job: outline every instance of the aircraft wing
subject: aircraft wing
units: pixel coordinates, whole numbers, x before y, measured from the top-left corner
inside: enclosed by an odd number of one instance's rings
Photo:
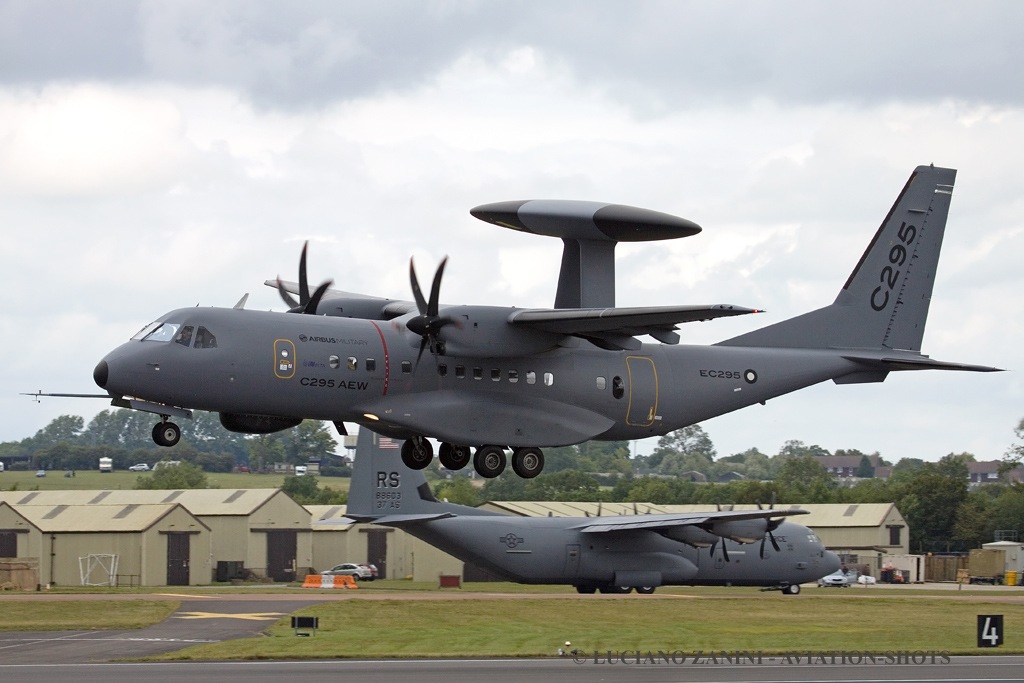
[[[713,522],[733,521],[775,518],[809,513],[805,510],[795,509],[765,509],[763,510],[726,511],[713,511],[697,513],[635,515],[618,516],[606,518],[595,517],[582,524],[572,527],[584,533],[603,533],[638,530],[663,530],[676,527],[695,526]]]
[[[542,331],[578,336],[591,340],[606,348],[619,348],[632,349],[639,348],[639,342],[631,338],[638,335],[649,335],[665,343],[678,344],[679,338],[675,331],[677,324],[760,312],[759,310],[726,304],[712,305],[616,308],[558,309],[531,309],[517,310],[509,316],[508,322],[513,325],[528,327]]]

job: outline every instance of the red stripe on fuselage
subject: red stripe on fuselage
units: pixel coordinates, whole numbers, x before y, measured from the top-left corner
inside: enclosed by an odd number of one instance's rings
[[[374,321],[370,321],[377,331],[381,341],[384,355],[384,371],[385,373],[383,391],[382,395],[387,395],[389,385],[390,371],[390,365],[389,354],[385,338],[379,326]]]

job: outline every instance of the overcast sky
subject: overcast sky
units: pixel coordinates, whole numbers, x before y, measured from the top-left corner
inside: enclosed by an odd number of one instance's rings
[[[409,299],[407,262],[414,255],[424,278],[448,254],[442,301],[546,308],[553,303],[561,244],[478,222],[467,211],[480,203],[529,198],[585,199],[634,205],[683,216],[704,226],[701,235],[673,242],[625,244],[618,248],[617,303],[622,306],[728,303],[766,309],[766,314],[683,326],[683,343],[711,343],[831,303],[915,165],[932,163],[959,169],[923,350],[933,358],[1003,367],[1008,373],[894,373],[883,384],[840,386],[828,383],[703,423],[722,456],[754,447],[773,455],[787,440],[927,460],[966,450],[985,460],[1003,457],[1023,416],[1024,323],[1024,171],[1024,2],[459,2],[137,2],[0,0],[0,264],[4,281],[0,319],[7,369],[0,379],[0,441],[21,440],[64,413],[90,417],[107,405],[102,401],[27,398],[22,391],[96,392],[91,370],[106,353],[163,312],[186,305],[230,306],[249,291],[249,308],[285,310],[266,278],[295,279],[300,245],[310,239],[310,277],[352,291]]]

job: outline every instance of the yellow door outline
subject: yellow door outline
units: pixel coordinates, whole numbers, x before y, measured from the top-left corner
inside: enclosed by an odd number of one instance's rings
[[[627,356],[626,360],[629,383],[629,398],[627,409],[626,424],[633,426],[651,426],[655,421],[659,393],[657,373],[653,359],[649,357]]]
[[[295,345],[291,340],[285,339],[277,339],[274,343],[274,373],[276,377],[283,379],[289,379],[294,376],[296,368],[296,356]]]

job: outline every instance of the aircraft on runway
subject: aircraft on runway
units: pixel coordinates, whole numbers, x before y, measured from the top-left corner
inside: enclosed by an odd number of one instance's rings
[[[153,436],[158,445],[173,446],[181,436],[171,417],[190,417],[192,408],[217,412],[225,428],[250,434],[288,429],[306,419],[331,420],[343,434],[346,421],[404,441],[401,456],[407,467],[424,468],[433,460],[432,438],[440,442],[439,461],[448,469],[464,468],[471,460],[480,476],[495,477],[505,469],[509,448],[513,468],[520,477],[534,477],[543,470],[543,448],[575,444],[590,440],[634,440],[660,435],[830,379],[839,384],[883,381],[890,371],[923,369],[993,371],[997,368],[932,360],[920,351],[955,174],[955,170],[923,165],[915,170],[832,305],[708,346],[680,345],[676,324],[757,311],[730,305],[614,308],[614,249],[617,242],[666,239],[697,234],[701,227],[685,219],[627,206],[556,200],[499,203],[478,207],[470,213],[484,220],[521,231],[560,237],[564,246],[554,309],[443,305],[439,300],[443,260],[425,298],[410,262],[412,302],[331,291],[329,281],[309,293],[303,252],[298,286],[275,282],[294,314],[244,310],[244,299],[233,308],[182,308],[166,314],[100,360],[92,376],[114,405],[159,414]],[[646,334],[660,343],[640,342]]]
[[[391,455],[398,444],[367,429],[360,429],[346,514],[349,519],[396,527],[452,555],[514,582],[533,584],[570,584],[582,593],[652,592],[661,585],[744,585],[780,589],[786,594],[798,594],[801,583],[812,582],[837,570],[841,563],[807,527],[784,520],[788,516],[806,513],[802,510],[790,509],[671,514],[648,514],[586,517],[520,517],[437,501],[421,471],[408,469]]]

